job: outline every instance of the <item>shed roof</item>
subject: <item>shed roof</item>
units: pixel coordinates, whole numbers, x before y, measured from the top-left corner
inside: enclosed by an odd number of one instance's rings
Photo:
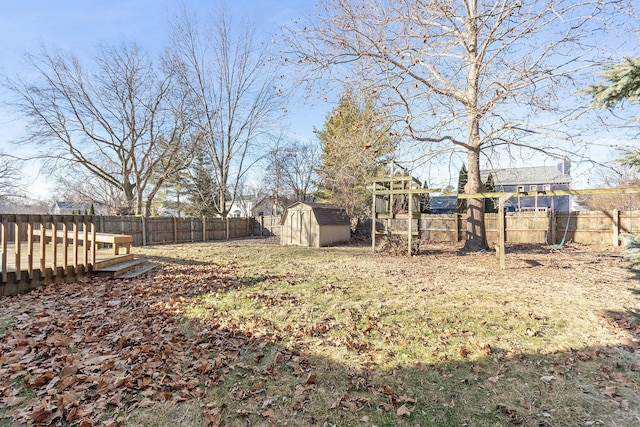
[[[537,167],[529,167],[487,170],[481,171],[481,180],[485,183],[490,173],[492,175],[495,186],[516,185],[543,184],[567,184],[571,182],[570,175],[563,173],[554,166],[539,166]]]
[[[344,209],[338,207],[334,205],[321,203],[309,202],[297,202],[287,207],[285,211],[297,205],[305,205],[310,207],[319,225],[351,225],[350,220]],[[284,222],[286,215],[283,215],[281,222]]]

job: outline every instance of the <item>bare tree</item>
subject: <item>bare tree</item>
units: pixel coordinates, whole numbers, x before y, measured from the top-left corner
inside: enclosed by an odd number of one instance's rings
[[[190,158],[183,153],[184,117],[182,113],[182,100],[173,89],[173,71],[167,68],[160,69],[135,45],[123,45],[116,47],[102,46],[88,71],[75,55],[51,54],[44,49],[37,55],[28,55],[28,62],[38,78],[28,82],[18,77],[6,82],[17,98],[16,107],[30,119],[26,140],[46,147],[45,156],[51,171],[64,164],[79,166],[108,185],[120,189],[128,209],[135,214],[149,214],[152,199],[166,178],[184,166],[183,161]]]
[[[4,203],[17,198],[25,197],[25,191],[21,182],[22,177],[19,170],[20,161],[12,156],[7,155],[0,152],[0,203]]]
[[[638,187],[640,184],[640,179],[638,170],[619,161],[615,163],[611,162],[605,167],[599,167],[595,175],[598,187],[609,188],[615,188]],[[633,211],[640,210],[640,194],[595,194],[583,196],[579,199],[580,204],[586,207],[590,210],[603,211],[609,212],[614,210]]]
[[[235,28],[222,10],[209,27],[200,27],[195,17],[188,15],[186,9],[173,29],[173,59],[179,72],[179,81],[186,95],[190,113],[190,123],[206,161],[210,163],[216,196],[216,209],[222,216],[226,216],[228,201],[233,201],[243,177],[263,153],[252,150],[260,145],[261,139],[268,131],[279,104],[279,99],[275,90],[277,77],[273,69],[274,63],[268,53],[266,44],[259,40],[254,30],[247,25]]]
[[[320,148],[310,143],[306,144],[293,139],[280,138],[265,158],[266,165],[263,181],[274,199],[274,204],[283,210],[284,204],[294,201],[308,201],[311,197],[311,193],[314,189],[314,181],[317,169],[320,165]]]
[[[95,202],[99,203],[105,207],[107,215],[120,215],[129,211],[129,206],[124,199],[124,195],[120,187],[114,185],[94,175],[87,172],[82,168],[77,167],[75,168],[66,168],[58,173],[56,178],[57,182],[56,188],[57,192],[55,196],[57,200],[69,201],[86,203],[87,202]]]
[[[566,124],[584,108],[573,96],[584,82],[583,77],[602,61],[597,43],[605,47],[613,32],[608,23],[630,1],[564,0],[515,1],[511,0],[354,0],[324,0],[315,18],[302,21],[288,30],[286,62],[303,66],[307,82],[329,75],[336,80],[358,80],[366,92],[378,95],[380,102],[397,110],[398,131],[411,137],[415,157],[422,152],[436,154],[462,151],[466,157],[468,172],[467,193],[481,192],[480,161],[483,154],[492,160],[516,148],[551,153],[553,147],[559,148],[558,156],[573,148],[549,143],[574,138],[573,129]],[[482,200],[469,200],[466,249],[475,250],[487,247]],[[625,28],[625,20],[616,20],[617,29]],[[521,152],[514,151],[512,155],[522,156]]]

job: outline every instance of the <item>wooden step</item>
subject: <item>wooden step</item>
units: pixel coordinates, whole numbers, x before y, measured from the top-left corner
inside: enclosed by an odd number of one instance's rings
[[[120,255],[112,257],[107,259],[101,260],[96,262],[94,266],[94,270],[98,270],[117,264],[125,262],[134,260],[134,254],[126,254],[124,255]]]
[[[127,279],[136,278],[148,273],[160,267],[160,264],[147,262],[140,267],[123,274],[116,277],[118,279]]]
[[[137,259],[128,259],[120,262],[107,265],[94,269],[93,273],[101,277],[122,278],[132,278],[142,274],[144,274],[154,269],[160,265],[147,263],[147,259],[143,258],[139,258]]]

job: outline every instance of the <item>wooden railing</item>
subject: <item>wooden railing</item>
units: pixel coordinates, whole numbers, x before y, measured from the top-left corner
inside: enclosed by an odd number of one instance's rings
[[[2,269],[2,283],[0,294],[6,295],[19,293],[47,282],[61,282],[77,276],[81,276],[92,270],[96,262],[97,241],[95,224],[91,215],[12,215],[0,214],[0,261]],[[54,239],[52,230],[58,230]]]

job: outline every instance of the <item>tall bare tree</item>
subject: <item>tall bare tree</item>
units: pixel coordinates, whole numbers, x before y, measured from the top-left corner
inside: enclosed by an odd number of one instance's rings
[[[184,10],[180,19],[174,24],[172,49],[174,62],[179,72],[179,81],[187,97],[191,119],[190,123],[206,161],[210,162],[212,176],[217,192],[216,209],[222,216],[226,216],[229,202],[234,200],[243,177],[262,155],[258,150],[262,138],[269,130],[279,105],[277,75],[273,69],[275,65],[267,49],[268,45],[259,39],[255,30],[248,25],[234,27],[224,11],[220,11],[210,24],[201,26],[196,18]]]
[[[323,0],[315,18],[305,19],[288,29],[286,62],[304,67],[306,81],[325,76],[340,80],[355,80],[387,106],[395,107],[399,132],[406,133],[414,143],[414,152],[436,153],[462,151],[466,157],[468,172],[467,193],[481,192],[480,167],[481,156],[496,157],[508,150],[518,148],[550,152],[549,141],[570,139],[573,135],[567,123],[582,107],[572,96],[578,89],[583,76],[603,60],[596,48],[599,42],[604,48],[613,33],[609,23],[629,1],[571,0]],[[482,200],[469,200],[468,207],[466,250],[487,248]],[[625,28],[625,21],[616,20],[617,29]],[[559,151],[572,149],[562,145]]]
[[[44,156],[52,172],[65,165],[78,166],[88,174],[120,189],[129,212],[137,214],[149,214],[152,199],[166,178],[184,166],[184,160],[190,157],[184,154],[183,138],[185,130],[181,99],[172,86],[174,76],[171,69],[158,67],[135,45],[101,46],[91,67],[85,70],[77,56],[61,53],[51,54],[44,49],[38,55],[28,55],[28,62],[35,75],[33,80],[25,80],[19,77],[9,79],[7,85],[17,97],[16,106],[29,120],[27,140],[45,148]]]

